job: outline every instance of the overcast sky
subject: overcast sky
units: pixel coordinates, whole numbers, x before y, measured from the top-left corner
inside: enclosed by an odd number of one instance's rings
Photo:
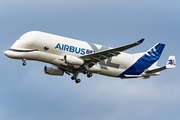
[[[3,120],[171,120],[180,120],[180,112],[180,79],[178,63],[179,56],[180,32],[180,1],[178,0],[106,0],[52,0],[0,0],[0,38],[1,42],[0,53],[0,77],[0,119]],[[159,42],[166,44],[165,48],[158,64],[160,66],[165,66],[169,55],[175,55],[177,60],[177,68],[163,71],[160,76],[153,77],[150,79],[135,79],[125,80],[98,75],[94,75],[90,79],[83,75],[78,76],[83,80],[80,84],[75,84],[68,75],[60,76],[52,76],[44,74],[43,67],[48,64],[35,61],[27,61],[27,66],[23,68],[21,60],[14,60],[6,57],[3,52],[11,47],[14,42],[23,34],[31,30],[36,30],[99,44],[111,47],[116,47],[131,43],[145,37],[144,43],[125,52],[130,53],[134,53],[146,51],[154,45]]]

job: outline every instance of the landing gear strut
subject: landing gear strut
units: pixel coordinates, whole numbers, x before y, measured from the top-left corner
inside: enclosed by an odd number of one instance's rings
[[[25,66],[27,63],[26,64],[26,59],[22,59],[23,64],[21,65]]]
[[[72,75],[71,79],[76,81],[74,82],[76,83],[80,83],[81,81],[81,80],[77,78],[77,77],[79,73],[79,71],[75,71],[71,73],[73,73],[73,77]],[[88,79],[89,78],[92,77],[92,73],[90,73],[86,68],[83,72],[83,74],[87,74]]]

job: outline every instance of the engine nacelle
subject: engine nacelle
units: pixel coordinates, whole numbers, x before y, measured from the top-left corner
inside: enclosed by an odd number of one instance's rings
[[[63,76],[64,73],[65,72],[57,67],[53,66],[49,67],[50,66],[45,66],[44,68],[44,72],[47,74],[52,75],[56,75]]]
[[[64,58],[65,63],[73,65],[83,65],[84,64],[84,60],[81,59],[75,56],[65,55]]]

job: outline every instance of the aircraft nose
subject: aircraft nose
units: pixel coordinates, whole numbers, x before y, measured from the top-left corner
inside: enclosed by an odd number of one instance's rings
[[[7,57],[7,51],[4,51],[4,53]]]
[[[3,52],[5,53],[4,54],[8,57],[10,57],[10,52],[11,51],[7,50]]]

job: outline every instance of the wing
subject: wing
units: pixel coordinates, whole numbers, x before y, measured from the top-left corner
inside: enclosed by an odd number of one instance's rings
[[[120,54],[120,52],[124,51],[128,49],[136,46],[140,44],[144,41],[144,38],[134,43],[120,47],[118,47],[116,48],[103,51],[102,51],[95,53],[87,55],[82,56],[80,57],[86,61],[87,64],[88,62],[88,67],[90,68],[94,65],[103,60],[107,59],[111,57],[116,56]]]

